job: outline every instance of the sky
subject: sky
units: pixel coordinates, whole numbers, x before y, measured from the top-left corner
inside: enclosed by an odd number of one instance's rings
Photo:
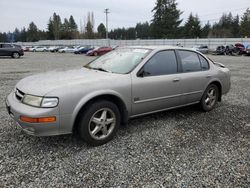
[[[68,18],[72,15],[79,27],[86,17],[88,12],[94,12],[95,20],[95,30],[100,23],[105,23],[105,18],[104,9],[109,8],[111,13],[109,15],[109,29],[113,29],[119,27],[133,27],[139,22],[151,21],[153,15],[152,10],[155,5],[156,0],[0,0],[0,32],[5,32],[12,31],[16,28],[28,27],[29,23],[32,21],[41,29],[45,30],[49,19],[53,14],[55,12],[61,16],[61,19]],[[178,7],[183,13],[180,17],[185,21],[190,13],[198,14],[203,25],[208,21],[213,22],[218,21],[222,14],[223,13],[227,13],[231,11],[234,15],[238,14],[241,16],[250,5],[250,0],[177,0]]]

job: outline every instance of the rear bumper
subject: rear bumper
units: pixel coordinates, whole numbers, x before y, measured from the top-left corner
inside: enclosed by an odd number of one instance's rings
[[[9,114],[12,118],[17,124],[19,126],[23,129],[24,132],[30,135],[37,136],[46,136],[59,135],[60,133],[60,124],[59,109],[57,108],[49,108],[51,109],[45,108],[38,108],[29,106],[22,103],[16,99],[14,92],[13,92],[7,97],[6,102],[6,107]],[[26,116],[31,118],[46,117],[53,116],[57,117],[55,122],[47,123],[32,123],[24,122],[20,120],[20,116]]]

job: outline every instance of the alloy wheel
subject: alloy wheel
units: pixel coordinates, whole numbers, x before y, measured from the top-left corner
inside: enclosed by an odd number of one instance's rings
[[[213,88],[210,88],[207,92],[205,100],[205,105],[206,103],[207,107],[211,108],[215,105],[217,97],[216,89],[212,87]]]
[[[20,57],[19,53],[15,52],[14,54],[13,52],[13,58],[19,58]]]
[[[92,116],[89,122],[89,132],[92,138],[93,138],[96,140],[102,140],[108,137],[111,135],[115,127],[116,123],[116,119],[115,114],[111,109],[107,108],[103,108],[95,112]]]

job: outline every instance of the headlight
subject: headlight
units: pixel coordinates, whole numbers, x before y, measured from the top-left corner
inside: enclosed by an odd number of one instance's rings
[[[55,107],[57,106],[59,101],[58,98],[53,98],[41,97],[30,95],[25,95],[22,101],[24,103],[28,105],[37,107],[50,108]]]
[[[58,98],[43,98],[41,105],[41,107],[49,108],[54,107],[56,107],[57,106],[59,101]]]
[[[24,103],[28,105],[34,106],[36,107],[40,107],[41,105],[42,100],[43,98],[41,97],[29,95],[25,95],[22,101]]]

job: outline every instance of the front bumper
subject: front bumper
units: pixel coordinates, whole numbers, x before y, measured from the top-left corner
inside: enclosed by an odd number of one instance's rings
[[[60,124],[59,109],[58,107],[54,108],[38,108],[29,106],[22,103],[16,99],[14,91],[13,93],[9,94],[6,100],[6,107],[9,114],[14,120],[27,134],[37,136],[46,136],[59,135],[60,133]],[[55,122],[47,123],[30,123],[24,122],[20,120],[20,116],[26,116],[31,118],[46,117],[53,116],[57,117]]]

